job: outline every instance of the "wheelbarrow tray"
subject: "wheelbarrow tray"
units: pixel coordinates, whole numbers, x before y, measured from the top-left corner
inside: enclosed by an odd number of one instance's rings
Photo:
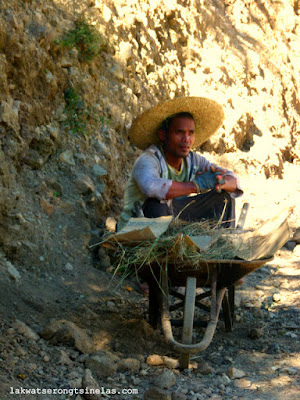
[[[216,269],[217,271],[217,288],[229,287],[235,284],[239,280],[245,276],[259,268],[263,265],[271,261],[273,257],[269,258],[249,261],[233,259],[231,260],[219,259],[203,260],[199,261],[197,265],[187,262],[176,262],[168,263],[167,265],[155,263],[148,265],[144,265],[142,268],[138,269],[138,275],[148,282],[154,281],[159,282],[162,271],[162,269],[165,269],[171,286],[185,286],[187,277],[196,277],[196,287],[211,287],[212,271]]]

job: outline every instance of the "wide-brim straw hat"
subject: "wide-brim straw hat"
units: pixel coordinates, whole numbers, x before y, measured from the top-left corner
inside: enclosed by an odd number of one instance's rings
[[[214,100],[202,97],[181,97],[165,101],[158,104],[152,108],[144,112],[134,120],[129,131],[129,138],[132,144],[143,150],[151,145],[160,143],[157,132],[163,121],[168,117],[181,112],[187,112],[193,115],[195,124],[195,140],[192,148],[198,147],[203,143],[213,134],[218,130],[224,119],[224,113],[221,105]]]

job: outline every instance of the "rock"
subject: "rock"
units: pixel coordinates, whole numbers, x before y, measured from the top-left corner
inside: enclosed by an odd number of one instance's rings
[[[72,264],[71,263],[67,263],[65,266],[65,270],[69,271],[70,272],[74,270],[74,268]]]
[[[118,365],[117,359],[110,353],[108,352],[104,353],[100,354],[95,354],[88,358],[85,363],[86,368],[90,369],[91,370],[100,377],[107,377],[111,375],[117,371]]]
[[[151,387],[145,392],[144,396],[144,400],[171,400],[171,394],[164,390],[156,387]]]
[[[197,371],[203,375],[208,375],[212,373],[213,373],[214,370],[208,363],[204,362],[205,363],[200,363],[198,366]]]
[[[230,384],[231,382],[230,378],[224,373],[223,373],[219,379],[220,384],[221,384],[226,386]]]
[[[63,163],[70,164],[68,165],[75,166],[75,162],[73,154],[71,150],[66,150],[65,152],[61,153],[60,157],[60,161]]]
[[[185,394],[184,393],[176,392],[172,392],[171,396],[171,400],[186,400],[187,398]]]
[[[107,231],[111,232],[115,232],[116,230],[117,221],[112,217],[108,217],[106,220],[105,224],[106,228]]]
[[[58,364],[61,365],[65,365],[70,366],[70,367],[74,365],[74,363],[70,358],[69,356],[64,350],[60,350],[60,358]]]
[[[16,280],[14,281],[19,281],[21,278],[21,276],[17,269],[12,265],[10,261],[7,261],[6,263],[7,267],[7,271],[11,279]]]
[[[124,78],[124,72],[120,65],[115,65],[110,68],[110,72],[114,78],[120,81],[122,81]]]
[[[234,386],[240,388],[249,388],[251,385],[252,384],[251,381],[244,379],[236,379],[234,382]]]
[[[100,268],[105,270],[111,266],[111,262],[109,257],[106,253],[106,250],[104,248],[100,247],[98,252],[99,262],[100,265],[99,266]]]
[[[297,244],[295,241],[289,240],[285,245],[285,246],[288,250],[293,251]]]
[[[140,368],[140,361],[136,359],[132,358],[128,358],[120,361],[118,368],[118,370],[123,372],[128,371],[135,372],[133,371],[138,371]]]
[[[6,101],[2,101],[0,105],[0,122],[1,122],[5,123],[8,127],[12,128],[15,132],[19,132],[20,127],[19,122],[19,115],[20,101],[13,100],[10,96]]]
[[[294,248],[293,252],[293,256],[298,257],[300,257],[300,246],[299,244]]]
[[[300,244],[300,227],[298,228],[297,228],[293,235],[292,240],[298,244]]]
[[[45,161],[38,151],[33,149],[29,149],[28,153],[26,155],[23,160],[25,164],[29,165],[32,169],[41,169],[44,164]]]
[[[281,297],[280,293],[277,293],[273,294],[273,301],[276,302],[280,302],[281,301]]]
[[[164,361],[162,357],[156,354],[151,354],[153,355],[148,356],[146,360],[146,363],[151,366],[156,366],[163,365],[164,363]]]
[[[54,212],[55,208],[55,206],[47,201],[44,197],[41,197],[40,202],[42,208],[45,213],[49,216]]]
[[[12,325],[12,327],[18,331],[18,333],[22,334],[26,339],[36,341],[40,339],[39,335],[35,332],[29,327],[24,323],[18,320],[16,320]]]
[[[157,377],[154,381],[154,385],[159,388],[164,389],[168,389],[174,385],[176,381],[176,379],[175,375],[172,371],[168,370],[165,370],[164,372]]]
[[[86,388],[91,392],[95,392],[93,393],[85,393],[84,392],[83,397],[88,400],[99,400],[101,396],[101,390],[98,384],[93,377],[92,374],[91,370],[87,369],[86,368],[85,373],[85,374],[82,379],[82,390],[83,388],[86,392]]]
[[[175,369],[179,367],[179,361],[176,359],[171,358],[167,356],[163,356],[162,358],[165,366],[170,369]]]
[[[238,379],[244,377],[246,375],[244,371],[237,369],[233,367],[230,367],[228,370],[228,375],[230,379]]]
[[[280,373],[286,373],[290,375],[297,375],[299,370],[297,367],[284,367],[286,368],[282,368],[280,371]]]
[[[104,168],[97,164],[95,164],[92,169],[92,172],[94,176],[98,178],[103,176],[107,175],[107,171]]]
[[[263,329],[257,328],[252,328],[249,333],[248,336],[251,339],[257,339],[263,337],[264,333]]]
[[[93,342],[89,336],[80,328],[70,321],[64,320],[57,320],[52,319],[47,327],[42,331],[41,336],[46,340],[50,341],[50,343],[55,345],[61,343],[73,346],[78,350],[83,353],[92,353],[94,350],[94,346]]]
[[[76,182],[76,186],[80,193],[83,194],[93,193],[95,191],[95,187],[93,182],[91,178],[89,176],[85,175],[80,175],[77,180]]]

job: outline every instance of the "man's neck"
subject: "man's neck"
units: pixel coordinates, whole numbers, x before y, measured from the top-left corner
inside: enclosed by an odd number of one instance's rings
[[[175,169],[179,171],[181,167],[183,158],[180,158],[176,157],[170,153],[166,152],[165,153],[165,157],[169,165],[173,167]]]

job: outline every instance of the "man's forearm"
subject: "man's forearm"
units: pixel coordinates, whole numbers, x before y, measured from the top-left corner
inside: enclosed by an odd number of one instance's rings
[[[187,195],[194,193],[197,193],[197,189],[196,185],[192,182],[177,182],[173,181],[171,186],[165,197],[166,200]]]
[[[165,197],[166,200],[171,199],[182,196],[188,195],[193,193],[197,193],[197,188],[194,182],[177,182],[173,181],[172,184]],[[224,176],[225,180],[224,184],[220,186],[221,189],[226,191],[230,193],[235,191],[237,187],[237,183],[235,178],[229,175]]]

